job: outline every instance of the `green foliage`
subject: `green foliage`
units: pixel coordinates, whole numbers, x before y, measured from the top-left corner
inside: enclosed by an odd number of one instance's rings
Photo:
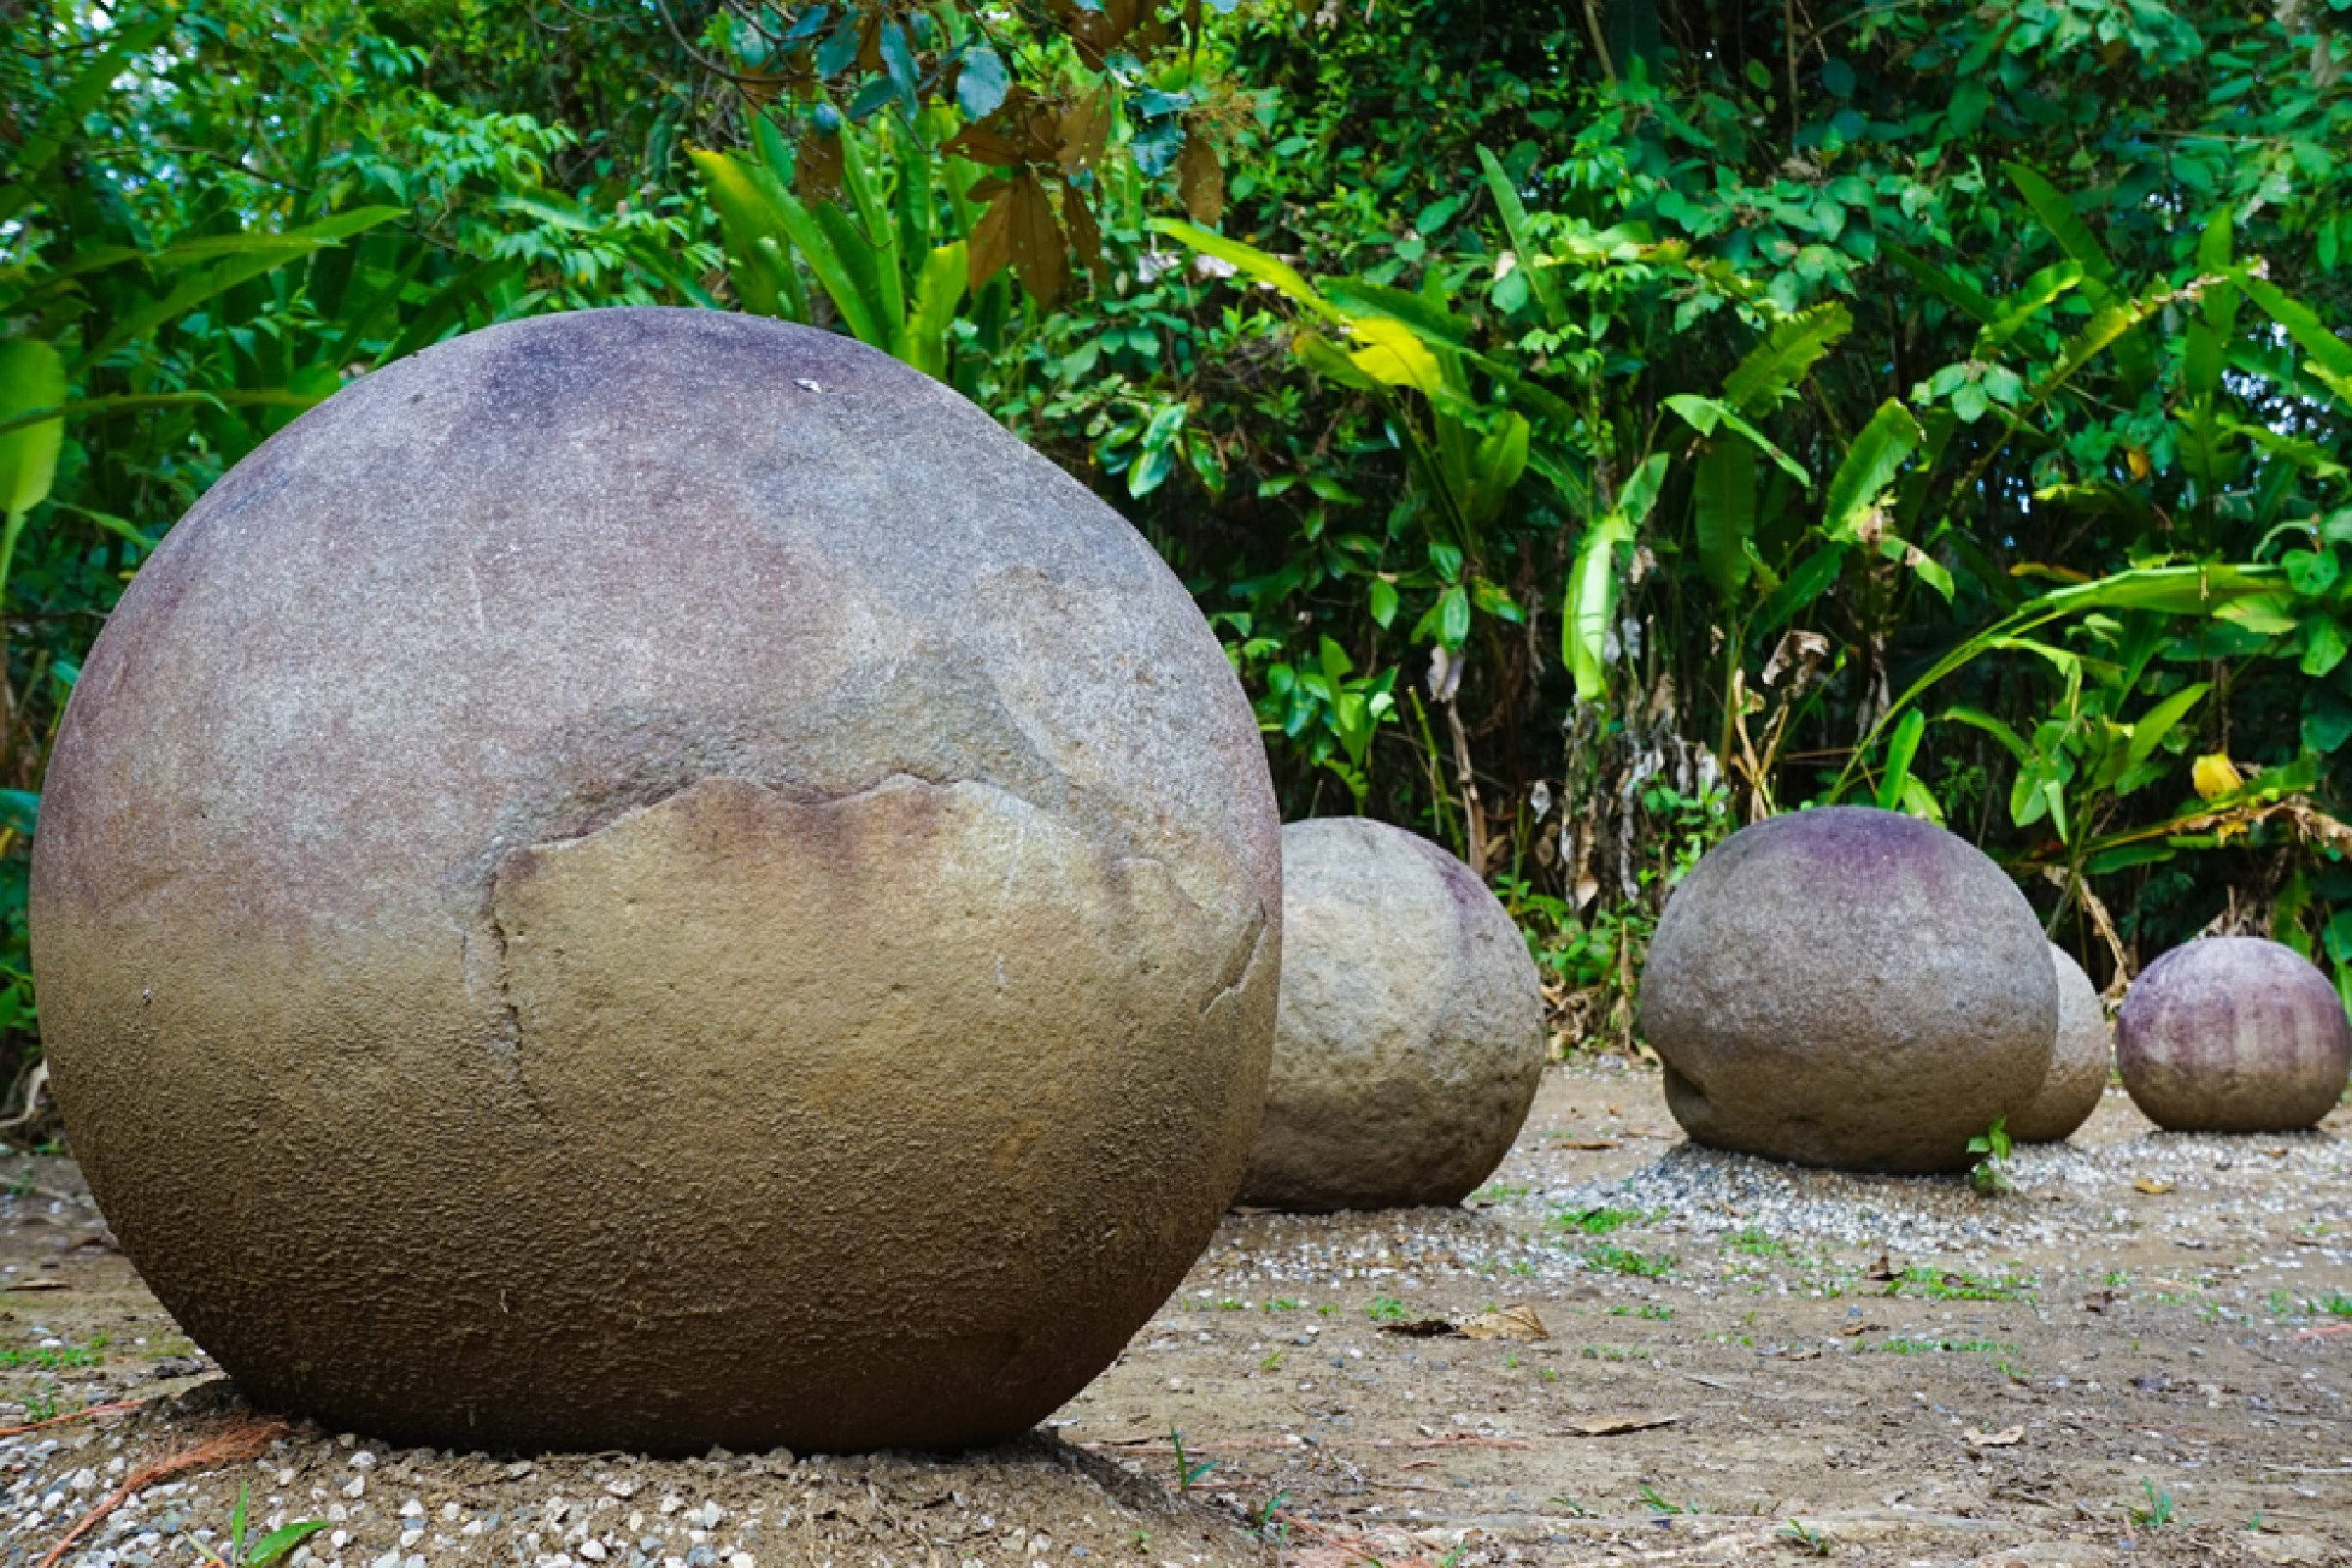
[[[1647,1254],[1607,1244],[1584,1250],[1581,1255],[1587,1263],[1596,1268],[1642,1278],[1664,1278],[1672,1272],[1677,1260],[1670,1254]]]
[[[1981,1193],[1991,1195],[2012,1191],[2013,1187],[2007,1168],[2013,1152],[2013,1142],[2006,1128],[2007,1117],[1995,1118],[1984,1133],[1969,1138],[1967,1152],[1977,1156],[1970,1169],[1971,1184]],[[1899,1280],[1888,1289],[1891,1295],[1904,1282]],[[1922,1274],[1922,1270],[1912,1270],[1913,1275]]]
[[[2143,1505],[2127,1505],[2127,1512],[2132,1523],[2139,1527],[2152,1530],[2166,1527],[2176,1522],[2177,1506],[2173,1495],[2150,1479],[2142,1477],[2141,1484],[2145,1500]]]
[[[49,741],[100,618],[166,529],[224,468],[346,379],[457,331],[538,311],[631,302],[723,307],[841,328],[956,386],[1128,514],[1198,596],[1256,709],[1286,814],[1350,809],[1415,825],[1452,846],[1506,896],[1564,1008],[1562,1032],[1635,1049],[1636,977],[1666,890],[1737,823],[1814,802],[1860,800],[1944,821],[2009,864],[2079,952],[2142,960],[2268,887],[2267,929],[2352,978],[2352,832],[2338,822],[2352,720],[2352,37],[2333,9],[2028,0],[1995,16],[1954,0],[1831,16],[1683,1],[1593,11],[1449,0],[1409,7],[808,3],[676,11],[588,0],[543,19],[477,1],[137,0],[107,15],[60,0],[24,7],[0,47],[0,1030],[28,1045],[37,1017],[22,955],[24,865]]]
[[[199,1542],[193,1543],[204,1559],[217,1568],[265,1568],[292,1554],[305,1541],[328,1528],[328,1521],[304,1521],[291,1523],[249,1540],[249,1488],[241,1483],[228,1533],[228,1547],[225,1551]]]
[[[1171,1427],[1169,1438],[1178,1483],[1179,1492],[1189,1492],[1192,1487],[1216,1468],[1218,1460],[1193,1460],[1188,1453],[1181,1432]]]

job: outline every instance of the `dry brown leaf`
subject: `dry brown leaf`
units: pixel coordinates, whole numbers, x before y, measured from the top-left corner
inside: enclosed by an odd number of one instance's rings
[[[1874,1281],[1890,1281],[1902,1277],[1903,1271],[1894,1266],[1888,1253],[1883,1250],[1879,1257],[1865,1273],[1865,1277]]]
[[[63,1279],[47,1278],[29,1278],[9,1284],[4,1289],[11,1293],[28,1293],[72,1290],[71,1284]]]
[[[2024,1440],[2026,1429],[2023,1425],[2015,1425],[1996,1432],[1984,1432],[1972,1428],[1964,1431],[1964,1439],[1973,1447],[2014,1446],[2020,1445]]]
[[[1600,1437],[1619,1435],[1669,1426],[1680,1422],[1679,1414],[1652,1414],[1633,1412],[1600,1415],[1571,1419],[1567,1426],[1566,1435]]]
[[[1225,207],[1225,179],[1223,168],[1215,150],[1198,128],[1189,131],[1178,164],[1179,195],[1188,213],[1196,222],[1212,227],[1221,220]]]
[[[1556,1140],[1555,1147],[1576,1152],[1599,1152],[1622,1148],[1622,1140],[1600,1138],[1593,1139]]]
[[[1550,1336],[1545,1326],[1532,1307],[1524,1304],[1513,1304],[1492,1312],[1481,1312],[1459,1323],[1460,1333],[1471,1339],[1498,1339],[1528,1341],[1548,1340]]]
[[[799,138],[795,163],[795,184],[800,194],[807,200],[828,200],[840,190],[844,172],[843,153],[838,135],[812,130]]]
[[[983,286],[1010,262],[1012,251],[1011,225],[1013,189],[1009,183],[983,181],[973,187],[974,199],[988,199],[981,195],[982,187],[994,184],[993,198],[974,227],[967,255],[967,284],[972,293],[977,294]]]
[[[1059,122],[1060,141],[1059,162],[1064,170],[1071,171],[1098,164],[1104,153],[1113,119],[1109,86],[1076,100],[1062,113]]]
[[[1050,307],[1058,296],[1066,276],[1067,254],[1063,234],[1045,185],[1033,175],[1016,179],[1004,198],[1009,206],[1009,235],[1011,263],[1028,294],[1042,307]]]
[[[1062,182],[1062,216],[1069,232],[1071,244],[1085,267],[1101,281],[1107,280],[1108,270],[1102,248],[1100,227],[1083,192],[1065,178]]]
[[[2132,1186],[2135,1191],[2148,1196],[2162,1196],[2174,1192],[2174,1183],[2165,1180],[2143,1177],[2133,1181]]]

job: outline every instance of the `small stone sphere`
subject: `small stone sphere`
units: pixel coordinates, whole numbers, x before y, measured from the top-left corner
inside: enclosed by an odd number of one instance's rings
[[[2059,986],[2059,1020],[2050,1068],[2038,1092],[2025,1109],[2010,1115],[2006,1128],[2014,1141],[2024,1143],[2063,1142],[2094,1112],[2106,1088],[2114,1056],[2107,1018],[2095,988],[2072,956],[2052,944],[2050,952]]]
[[[475,1448],[954,1447],[1016,1435],[1080,1391],[1181,1282],[1237,1191],[1261,1107],[1279,979],[1280,825],[1252,710],[1180,581],[1117,514],[950,389],[849,338],[721,312],[613,310],[523,320],[452,340],[353,382],[237,465],[162,543],[96,642],[58,740],[33,867],[32,923],[46,1045],[73,1145],[122,1244],[166,1306],[257,1403],[402,1443]]]
[[[2315,965],[2282,944],[2252,937],[2210,937],[2175,948],[2150,964],[2131,987],[2117,1017],[2116,1050],[2121,1076],[2135,1104],[2159,1127],[2176,1131],[2229,1133],[2286,1131],[2314,1127],[2339,1102],[2352,1069],[2352,1026],[2334,987]]]
[[[1540,983],[1524,938],[1503,907],[1468,866],[1434,843],[1389,824],[1362,818],[1323,818],[1284,827],[1284,945],[1275,1051],[1267,1101],[1240,1200],[1246,1203],[1299,1211],[1454,1205],[1482,1185],[1505,1156],[1531,1106],[1547,1054]]]
[[[1641,985],[1641,1027],[1664,1063],[1668,1108],[1696,1143],[1812,1165],[1895,1172],[1955,1171],[1973,1160],[1967,1142],[2031,1100],[2048,1072],[2059,1009],[2057,978],[2030,903],[2002,870],[1969,843],[1920,818],[1865,808],[1824,808],[1772,818],[1745,827],[1709,852],[1672,893],[1650,947]]]

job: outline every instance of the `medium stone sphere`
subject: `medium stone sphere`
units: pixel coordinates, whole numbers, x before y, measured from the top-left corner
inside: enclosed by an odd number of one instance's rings
[[[2031,1101],[2048,1072],[2059,1009],[2057,980],[2038,922],[2022,893],[1992,861],[1961,838],[1912,816],[1865,808],[1822,808],[1745,826],[1709,852],[1672,893],[1651,944],[1641,987],[1641,1025],[1664,1063],[1669,1109],[1697,1143],[1812,1165],[1897,1172],[1954,1170],[1971,1163],[1968,1141]]]
[[[2352,1069],[2352,1027],[2334,988],[2315,965],[2278,942],[2247,937],[2211,937],[2174,948],[2147,967],[2129,990],[2117,1018],[2116,1051],[2121,1076],[2135,1104],[2157,1125],[2168,1130],[2224,1133],[2285,1131],[2313,1127],[2339,1102]]]
[[[136,577],[87,662],[57,746],[35,858],[32,912],[45,1039],[74,1147],[121,1242],[168,1308],[257,1402],[406,1443],[473,1447],[955,1446],[1006,1437],[1047,1415],[1103,1368],[1184,1276],[1238,1189],[1262,1102],[1280,967],[1280,828],[1254,717],[1218,645],[1176,578],[1118,515],[949,389],[848,338],[718,312],[612,310],[521,321],[453,340],[355,381],[218,482]]]
[[[1503,907],[1469,867],[1434,843],[1387,824],[1363,818],[1325,818],[1284,827],[1284,943],[1276,1042],[1266,1104],[1241,1196],[1246,1203],[1306,1211],[1455,1204],[1483,1184],[1509,1151],[1539,1087],[1547,1048],[1538,975],[1523,937]]]
[[[2008,1116],[2007,1130],[2014,1141],[2024,1143],[2059,1142],[2068,1139],[2095,1110],[2106,1088],[2114,1056],[2107,1018],[2095,988],[2072,956],[2053,945],[2049,949],[2059,987],[2059,1017],[2051,1063],[2042,1085],[2026,1108]]]

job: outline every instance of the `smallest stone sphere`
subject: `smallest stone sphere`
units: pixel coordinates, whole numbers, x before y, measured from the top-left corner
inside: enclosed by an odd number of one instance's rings
[[[2095,1110],[2107,1084],[2114,1055],[2109,1025],[2095,988],[2072,956],[2052,944],[2050,951],[2059,986],[2059,1022],[2050,1068],[2038,1093],[2027,1108],[2010,1117],[2006,1126],[2012,1138],[2019,1143],[2052,1143],[2067,1140]]]
[[[1546,1054],[1540,981],[1523,937],[1501,905],[1465,863],[1431,842],[1387,824],[1363,818],[1324,818],[1283,828],[1283,951],[1275,1048],[1267,1101],[1239,1202],[1303,1212],[1456,1204],[1485,1182],[1508,1152],[1532,1105]]]
[[[2176,1131],[2245,1133],[2298,1130],[2314,1126],[2336,1104],[2352,1072],[2352,1025],[2333,987],[2316,966],[2280,943],[2250,937],[2214,937],[2191,942],[2163,955],[2132,985],[2117,1018],[2116,1049],[2121,1075],[2134,1102],[2157,1126]]]

